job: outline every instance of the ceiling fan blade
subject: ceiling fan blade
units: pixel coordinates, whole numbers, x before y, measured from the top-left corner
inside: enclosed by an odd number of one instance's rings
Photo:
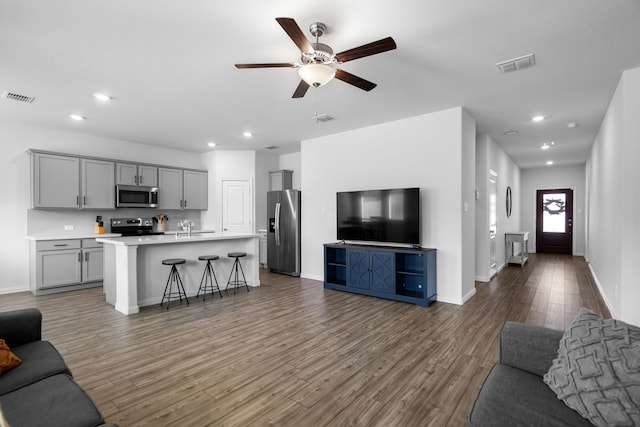
[[[256,63],[252,64],[235,64],[235,67],[240,69],[259,68],[280,68],[278,67],[287,68],[292,68],[296,66],[295,64],[289,63]]]
[[[309,85],[303,80],[301,80],[294,93],[292,97],[293,98],[303,98],[309,88]]]
[[[366,91],[370,91],[378,85],[359,77],[340,69],[336,70],[335,78],[355,86],[361,89]]]
[[[335,55],[335,57],[339,63],[342,63],[356,59],[384,52],[395,49],[397,48],[395,41],[390,37],[367,44],[342,52]]]
[[[296,22],[293,18],[276,18],[276,20],[293,41],[300,50],[301,52],[311,54],[315,51],[314,50],[310,42],[305,36],[300,28]]]

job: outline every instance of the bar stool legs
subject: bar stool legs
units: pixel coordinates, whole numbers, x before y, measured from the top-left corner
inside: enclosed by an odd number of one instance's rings
[[[184,264],[187,260],[180,258],[176,259],[166,259],[162,261],[162,265],[171,265],[171,269],[160,305],[162,308],[165,298],[167,299],[167,309],[168,311],[172,296],[177,296],[182,303],[182,296],[186,301],[188,305],[189,303],[183,284],[178,271],[176,265]],[[175,282],[177,291],[173,293],[173,286]]]
[[[216,289],[222,299],[222,294],[220,288],[218,284],[216,275],[211,263],[211,262],[220,258],[216,255],[204,255],[198,257],[198,260],[205,261],[207,262],[205,267],[196,298],[198,298],[202,290],[203,296],[203,301],[205,301],[206,295],[210,288],[212,297],[215,295],[214,292]]]
[[[247,256],[245,252],[231,252],[226,255],[230,258],[235,258],[228,281],[225,289],[225,293],[231,285],[233,288],[235,294],[237,288],[243,285],[246,287],[247,291],[249,291],[249,289],[242,266],[239,260],[239,258]],[[240,280],[239,271],[242,275],[242,280]]]

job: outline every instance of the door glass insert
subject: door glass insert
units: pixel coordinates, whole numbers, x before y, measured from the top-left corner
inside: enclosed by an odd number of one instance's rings
[[[544,194],[542,203],[543,217],[543,232],[556,233],[565,233],[566,217],[566,195],[563,193],[557,193],[553,194]]]

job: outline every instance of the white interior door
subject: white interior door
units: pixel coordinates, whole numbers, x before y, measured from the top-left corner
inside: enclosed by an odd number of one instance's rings
[[[498,194],[497,185],[497,179],[498,175],[494,170],[489,170],[489,249],[490,257],[489,276],[491,277],[497,273],[497,192]]]
[[[222,180],[222,217],[223,235],[239,235],[250,234],[254,233],[252,221],[252,212],[253,206],[251,194],[251,184],[250,180]]]

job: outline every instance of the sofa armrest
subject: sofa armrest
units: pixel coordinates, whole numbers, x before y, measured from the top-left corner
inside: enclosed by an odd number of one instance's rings
[[[41,336],[42,314],[37,308],[29,308],[0,313],[0,338],[5,340],[9,347],[15,347],[35,341],[41,341]]]
[[[564,332],[557,330],[527,324],[512,322],[506,322],[501,330],[500,341],[500,363],[520,369],[539,376],[542,376],[551,368],[552,362],[557,356],[559,344]]]

